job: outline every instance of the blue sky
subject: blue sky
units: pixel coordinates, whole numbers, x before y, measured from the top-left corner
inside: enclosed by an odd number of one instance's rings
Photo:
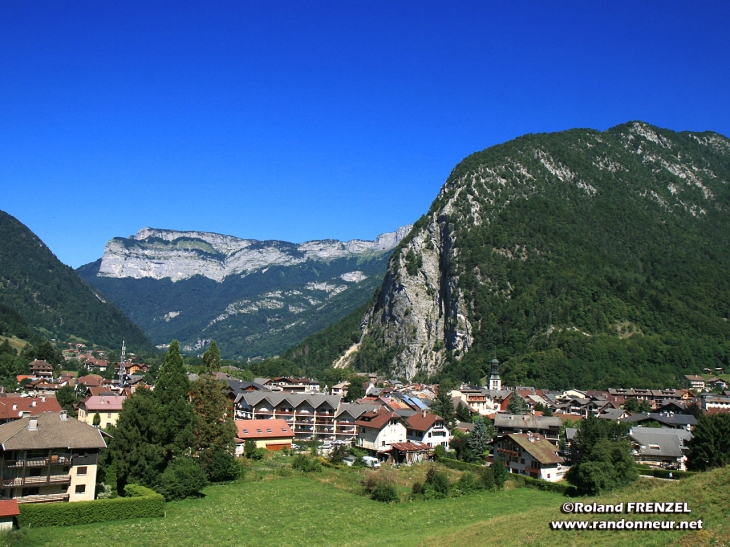
[[[43,239],[62,261],[75,267],[100,257],[109,238],[130,235],[145,226],[218,232],[247,238],[301,241],[326,238],[367,239],[418,219],[426,211],[454,165],[468,154],[527,133],[586,127],[601,129],[635,119],[676,130],[713,130],[730,137],[730,9],[727,2],[334,2],[38,1],[6,0],[0,3],[0,208],[18,218]]]

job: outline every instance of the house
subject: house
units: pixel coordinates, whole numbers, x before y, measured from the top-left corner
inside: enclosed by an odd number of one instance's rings
[[[330,391],[331,395],[335,395],[342,398],[346,397],[350,383],[351,382],[345,381],[337,384],[333,385]]]
[[[105,428],[116,424],[124,402],[127,397],[122,395],[100,395],[96,396],[91,396],[78,403],[78,419],[83,422],[93,426],[94,417],[98,412],[100,419],[99,427]]]
[[[62,408],[54,396],[41,396],[39,397],[0,397],[0,423],[5,423],[33,415],[38,415],[48,411],[53,412],[61,412]]]
[[[110,363],[106,360],[98,359],[90,356],[86,360],[83,365],[88,371],[93,371],[91,370],[97,369],[102,372],[106,371]]]
[[[534,433],[538,433],[543,437],[555,444],[559,442],[559,433],[562,426],[562,420],[558,417],[552,417],[525,415],[496,414],[494,421],[495,428],[500,436],[504,436],[514,433],[520,434],[529,432]]]
[[[257,448],[263,448],[274,451],[281,450],[285,448],[290,449],[295,435],[290,426],[282,419],[262,419],[258,420],[234,420],[237,429],[236,444],[236,456],[242,456],[245,442],[251,440],[256,442]]]
[[[666,428],[648,428],[636,427],[631,430],[629,435],[632,445],[632,453],[637,464],[652,465],[670,469],[685,470],[686,454],[686,442],[681,437],[682,432],[691,438],[691,434],[685,431]]]
[[[382,407],[378,411],[367,412],[361,415],[357,421],[358,429],[358,435],[357,446],[367,450],[374,456],[387,461],[393,443],[406,443],[407,435],[407,429],[402,418],[398,414]]]
[[[13,529],[14,520],[20,513],[17,500],[0,500],[0,532],[9,531]]]
[[[53,379],[53,366],[49,363],[44,360],[35,360],[29,364],[31,375],[36,378]]]
[[[569,467],[563,465],[565,460],[558,455],[555,445],[540,434],[527,433],[525,434],[510,434],[495,441],[496,453],[504,458],[505,462],[511,473],[516,473],[551,482],[557,482],[562,480]]]
[[[357,420],[363,413],[374,411],[381,407],[377,404],[357,403],[341,403],[338,411],[335,416],[335,439],[349,443],[357,440],[358,432]]]
[[[0,425],[0,471],[2,475],[2,498],[14,499],[21,503],[61,501],[90,501],[94,499],[99,449],[107,448],[101,431],[68,416],[65,412],[46,412],[34,417],[27,417]]]
[[[428,413],[424,410],[419,413],[414,414],[406,420],[407,434],[407,440],[410,442],[415,442],[423,444],[431,448],[441,445],[448,451],[449,445],[450,434],[442,418],[434,414]]]
[[[685,375],[684,378],[687,385],[691,388],[702,392],[705,388],[705,380],[701,376],[695,375]]]

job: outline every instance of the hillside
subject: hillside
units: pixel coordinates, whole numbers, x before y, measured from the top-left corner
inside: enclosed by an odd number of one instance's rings
[[[352,354],[348,363],[359,369],[385,368],[406,378],[434,376],[476,381],[487,373],[487,364],[496,349],[507,383],[553,388],[678,385],[681,375],[728,363],[730,356],[730,215],[730,140],[715,133],[677,133],[634,121],[602,132],[582,128],[553,134],[528,135],[469,156],[455,168],[429,210],[394,252],[376,302],[366,314],[358,351]]]
[[[131,238],[115,238],[108,243],[103,258],[78,269],[79,274],[111,298],[158,344],[167,343],[174,338],[179,339],[185,352],[196,353],[212,340],[216,341],[224,358],[248,359],[274,356],[344,317],[370,299],[382,281],[391,250],[408,233],[410,225],[380,236],[373,241],[313,241],[297,245],[285,242],[248,240],[211,233],[144,229]]]
[[[118,348],[124,339],[128,347],[136,350],[152,348],[150,342],[141,330],[125,317],[117,306],[107,301],[105,296],[81,279],[73,269],[61,263],[42,241],[25,226],[12,216],[0,210],[0,316],[4,330],[22,337],[28,336],[27,328],[43,329],[53,337],[64,339],[72,335],[106,347]]]

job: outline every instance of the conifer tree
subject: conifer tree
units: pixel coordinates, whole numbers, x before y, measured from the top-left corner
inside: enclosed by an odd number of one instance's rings
[[[194,442],[193,427],[193,411],[188,399],[190,388],[190,383],[187,377],[182,357],[179,352],[179,342],[175,339],[171,344],[158,375],[153,394],[159,408],[160,436],[160,443],[165,452],[165,459],[169,462],[175,456],[189,452]]]
[[[474,427],[467,441],[468,447],[477,455],[482,455],[488,448],[494,436],[494,429],[491,425],[487,426],[482,418],[479,417],[474,420]]]
[[[515,415],[521,415],[527,413],[527,407],[525,402],[523,398],[517,393],[513,392],[508,402],[507,407],[507,413]]]
[[[216,343],[213,341],[208,349],[203,356],[203,363],[204,373],[212,374],[216,374],[220,369],[220,353]]]

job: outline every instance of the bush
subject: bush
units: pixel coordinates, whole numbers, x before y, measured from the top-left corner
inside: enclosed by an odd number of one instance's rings
[[[200,457],[200,462],[206,474],[207,478],[210,482],[218,482],[238,479],[241,474],[241,466],[234,456],[223,450],[216,449],[208,451]]]
[[[455,486],[460,492],[465,494],[479,490],[483,489],[483,481],[479,481],[475,475],[469,472],[464,472]]]
[[[415,496],[419,496],[423,494],[424,490],[423,484],[419,482],[415,482],[412,487],[412,495]]]
[[[20,505],[20,514],[17,519],[19,527],[67,526],[126,519],[153,517],[163,517],[165,510],[165,500],[161,495],[145,487],[130,484],[126,486],[125,493],[127,497],[81,502],[68,503],[24,504]]]
[[[322,464],[319,458],[305,455],[300,453],[299,455],[295,456],[292,462],[292,468],[304,472],[322,472]]]
[[[167,501],[184,499],[191,496],[198,496],[200,492],[208,483],[206,475],[202,468],[195,460],[186,457],[182,457],[172,461],[165,470],[160,479],[160,483],[157,489],[159,493],[163,495]]]
[[[437,461],[447,457],[447,453],[445,448],[441,445],[437,445],[434,449],[434,459]]]
[[[370,498],[376,501],[388,503],[401,501],[394,484],[384,481],[379,481],[373,490]]]
[[[449,496],[450,486],[446,473],[442,471],[437,471],[435,466],[429,469],[426,476],[426,483],[434,493],[434,497],[441,498],[445,498]]]

